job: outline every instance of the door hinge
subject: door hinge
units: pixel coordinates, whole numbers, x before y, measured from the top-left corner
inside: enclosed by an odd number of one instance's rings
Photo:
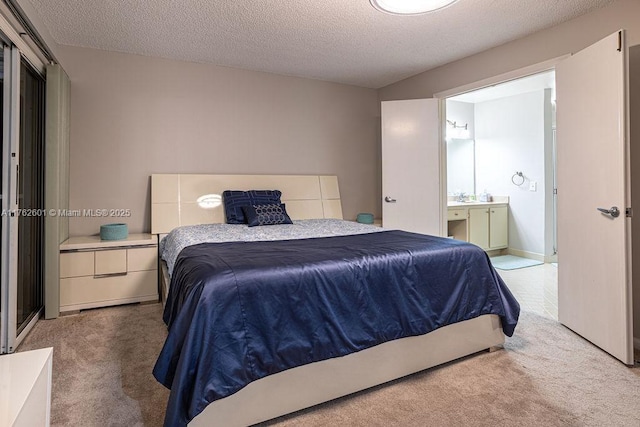
[[[617,51],[620,52],[622,51],[622,31],[619,31],[618,34],[618,46]]]
[[[557,195],[557,188],[554,188],[553,190],[553,194],[556,195]]]
[[[626,208],[625,211],[626,217],[631,218],[633,215],[632,208]]]

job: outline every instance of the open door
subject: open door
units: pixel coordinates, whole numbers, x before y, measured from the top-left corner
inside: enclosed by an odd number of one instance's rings
[[[442,144],[440,130],[439,99],[418,99],[416,100],[384,101],[381,106],[382,122],[382,166],[383,224],[385,228],[397,229],[439,236],[443,235],[444,223],[444,198],[441,159]]]
[[[630,206],[630,175],[628,166],[627,87],[627,65],[623,34],[621,30],[556,65],[557,116],[558,212],[558,287],[559,321],[577,333],[628,365],[633,365],[631,277],[631,219],[626,216],[626,208]]]

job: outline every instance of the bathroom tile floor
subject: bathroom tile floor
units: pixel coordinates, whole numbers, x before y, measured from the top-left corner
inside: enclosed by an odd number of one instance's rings
[[[545,264],[513,270],[496,270],[502,278],[521,305],[521,309],[552,318],[557,320],[558,316],[557,267],[546,262]]]

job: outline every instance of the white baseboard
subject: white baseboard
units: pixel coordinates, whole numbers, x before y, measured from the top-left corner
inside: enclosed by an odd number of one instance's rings
[[[508,248],[507,251],[508,254],[524,258],[532,259],[538,261],[543,262],[547,262],[544,255],[542,254],[531,252],[520,250],[518,249]]]
[[[506,249],[507,254],[530,259],[546,263],[557,262],[557,254],[546,256],[542,254],[510,248]]]

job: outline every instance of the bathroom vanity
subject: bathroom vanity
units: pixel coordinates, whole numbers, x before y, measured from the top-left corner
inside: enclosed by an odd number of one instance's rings
[[[456,239],[473,243],[487,251],[492,250],[504,249],[508,247],[508,197],[494,197],[492,202],[465,201],[463,202],[448,200],[448,236]]]

